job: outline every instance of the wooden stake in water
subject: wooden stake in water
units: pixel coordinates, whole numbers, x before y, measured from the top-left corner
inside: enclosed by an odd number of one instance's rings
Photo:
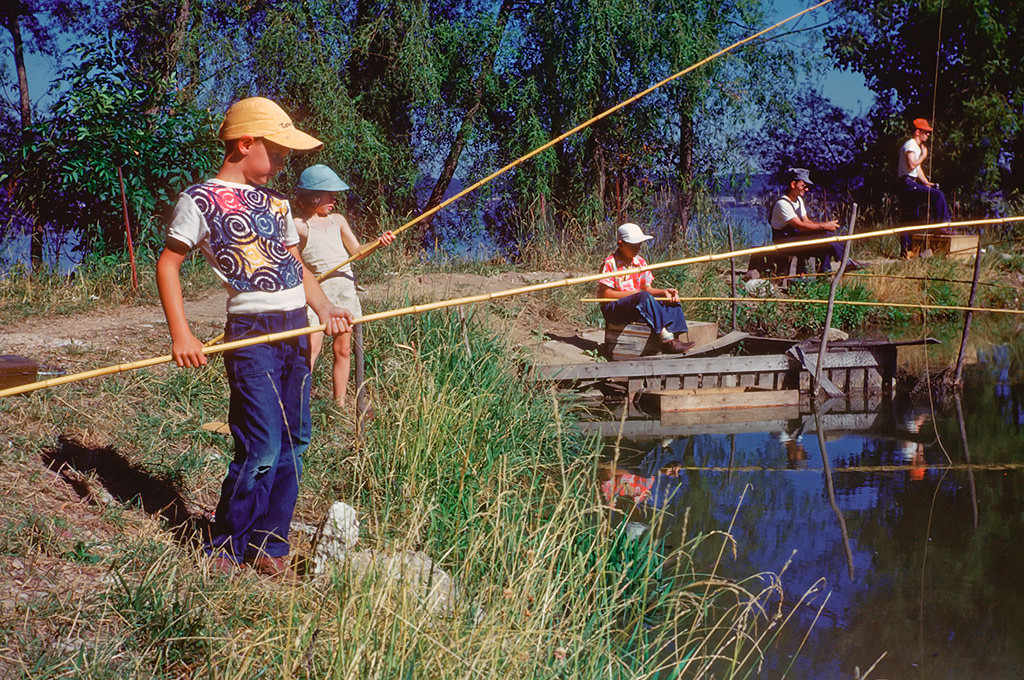
[[[852,243],[847,241],[839,267],[831,283],[823,332],[820,345],[814,377],[816,392],[821,382],[825,354],[827,353],[827,341],[831,325],[836,293],[849,259]],[[853,235],[857,214],[857,204],[853,203],[851,213],[848,234]],[[829,396],[839,396],[843,393],[836,394],[830,393]]]
[[[961,341],[956,364],[953,383],[955,389],[959,390],[962,386],[962,368],[972,320],[972,311],[968,310],[965,314]],[[974,265],[971,290],[969,296],[968,307],[973,307],[976,301],[980,271],[981,251],[981,239],[979,235]]]

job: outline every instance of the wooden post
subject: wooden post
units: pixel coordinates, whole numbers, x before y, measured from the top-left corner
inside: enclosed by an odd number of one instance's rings
[[[973,312],[971,310],[967,310],[965,313],[961,342],[955,369],[953,384],[955,389],[959,390],[962,386],[962,370]],[[979,235],[976,252],[971,289],[968,304],[969,307],[973,306],[976,301],[980,271],[981,239]]]
[[[855,580],[855,572],[852,551],[848,531],[844,517],[838,506],[836,500],[831,468],[826,448],[826,443],[821,412],[816,396],[812,395],[811,402],[815,423],[818,442],[823,464],[823,472],[825,480],[827,496],[831,507],[837,518],[840,529],[847,560],[848,572],[851,581]]]
[[[126,238],[129,254],[132,278],[132,285],[133,291],[137,291],[138,287],[138,282],[135,258],[126,199],[126,194],[121,166],[117,166],[117,173],[119,181],[123,212],[126,234]]]
[[[819,350],[816,368],[814,375],[814,393],[816,394],[821,381],[825,355],[827,351],[827,339],[831,323],[836,293],[843,274],[849,260],[849,254],[852,247],[851,242],[847,241],[839,268],[832,280],[826,313],[826,317]],[[854,231],[858,205],[853,203],[850,219],[848,235],[852,235]],[[830,392],[828,396],[840,396]]]
[[[358,324],[353,329],[353,339],[352,343],[355,378],[357,422],[361,422],[368,410],[368,400],[365,388],[365,374],[364,353],[362,325]]]
[[[735,331],[737,328],[737,304],[735,300],[737,296],[736,287],[735,258],[730,256],[731,294],[734,299],[731,303],[731,322],[732,320],[731,330]],[[731,253],[734,249],[733,240],[733,231],[731,223],[728,226],[728,246]]]

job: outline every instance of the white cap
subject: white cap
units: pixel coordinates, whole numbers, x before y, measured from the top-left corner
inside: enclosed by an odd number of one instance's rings
[[[617,240],[632,244],[638,244],[654,238],[652,235],[645,235],[639,226],[633,223],[625,223],[617,228]]]

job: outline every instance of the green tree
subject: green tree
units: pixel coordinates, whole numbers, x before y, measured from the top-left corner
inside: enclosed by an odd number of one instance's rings
[[[876,158],[889,182],[894,175],[898,146],[910,120],[919,117],[931,118],[934,109],[933,162],[930,175],[941,181],[947,193],[954,192],[961,207],[968,213],[987,213],[997,199],[1019,191],[1024,179],[1024,101],[1024,46],[1013,32],[1024,23],[1024,6],[1014,0],[950,0],[909,3],[886,0],[870,3],[840,0],[833,11],[842,19],[828,29],[830,49],[840,65],[863,72],[871,89],[878,93],[878,102],[871,114]]]
[[[125,237],[117,169],[123,168],[129,207],[141,243],[158,244],[162,235],[162,224],[154,218],[166,215],[181,190],[213,170],[219,157],[214,121],[208,112],[175,102],[170,95],[134,79],[124,43],[97,37],[92,43],[76,49],[81,61],[60,75],[68,86],[48,116],[27,129],[20,150],[0,163],[0,181],[11,180],[14,201],[33,220],[58,236],[75,232],[85,253],[101,255],[122,252]]]
[[[91,19],[90,5],[80,0],[6,0],[0,7],[0,22],[12,41],[11,52],[14,61],[19,99],[20,131],[24,134],[32,122],[32,107],[28,75],[25,63],[26,37],[29,46],[39,53],[53,56],[57,51],[56,32],[74,27],[81,29],[87,26]],[[43,225],[33,224],[31,228],[30,258],[33,268],[41,266],[43,246]]]
[[[511,159],[564,132],[753,30],[760,22],[760,4],[742,1],[725,3],[696,0],[577,0],[569,2],[534,4],[514,24],[518,41],[507,46],[508,58],[500,72],[503,81],[491,110],[491,126],[503,158]],[[758,73],[750,67],[768,54],[763,46],[727,59],[720,59],[596,123],[542,155],[510,181],[512,203],[529,206],[542,196],[558,213],[589,222],[650,212],[657,193],[670,192],[676,199],[664,226],[670,239],[682,238],[696,198],[704,191],[712,174],[735,161],[722,155],[709,136],[721,138],[730,133],[722,118],[742,118],[771,92],[772,82],[755,85]],[[742,91],[742,96],[730,97],[720,90]]]

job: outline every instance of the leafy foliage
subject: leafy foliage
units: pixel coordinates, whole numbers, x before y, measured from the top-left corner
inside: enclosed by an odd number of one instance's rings
[[[120,252],[124,242],[124,225],[117,169],[122,168],[129,211],[141,243],[158,243],[163,229],[153,218],[168,211],[178,192],[213,169],[218,153],[213,119],[208,112],[191,105],[174,102],[169,93],[137,81],[130,70],[121,44],[116,40],[97,39],[97,43],[76,47],[80,62],[61,75],[69,87],[54,106],[50,116],[27,129],[19,149],[0,164],[0,180],[10,182],[17,207],[58,234],[78,231],[82,250],[100,254]]]
[[[830,50],[841,66],[861,71],[879,96],[871,117],[872,129],[865,148],[871,150],[865,159],[880,171],[871,179],[876,191],[893,177],[897,151],[910,120],[919,117],[934,118],[933,150],[929,176],[942,182],[947,195],[954,192],[964,210],[973,214],[985,212],[1018,192],[1024,181],[1024,73],[1018,66],[1024,58],[1024,49],[1011,30],[1024,22],[1024,8],[1014,0],[951,0],[940,2],[903,3],[892,0],[864,3],[841,0],[833,10],[843,19],[828,29]]]

